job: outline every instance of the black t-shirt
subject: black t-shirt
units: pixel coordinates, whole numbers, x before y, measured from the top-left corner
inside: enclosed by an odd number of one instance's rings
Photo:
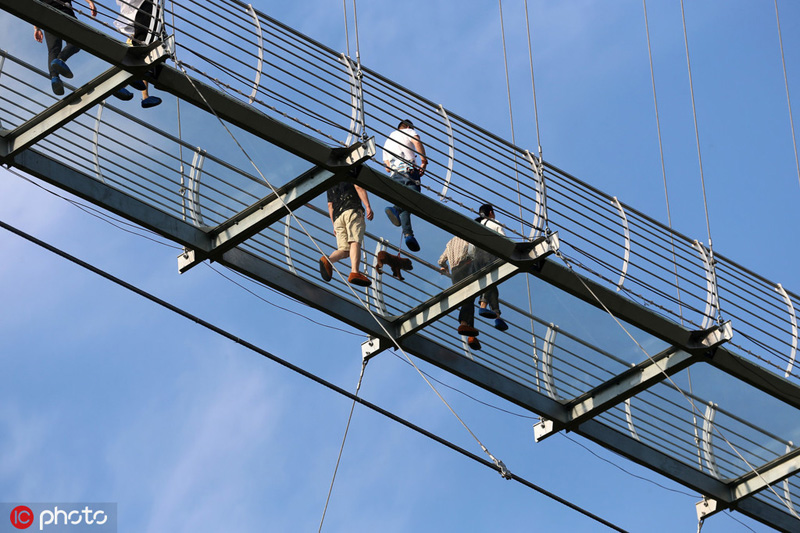
[[[349,182],[341,182],[327,191],[327,200],[332,204],[334,221],[345,211],[351,209],[359,210],[363,212],[362,204],[360,199],[353,184]]]

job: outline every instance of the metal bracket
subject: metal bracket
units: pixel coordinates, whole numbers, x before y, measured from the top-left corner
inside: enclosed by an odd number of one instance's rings
[[[100,163],[99,150],[99,142],[101,119],[102,113],[105,105],[105,101],[99,102],[95,123],[93,139],[93,153],[96,177],[101,182],[105,183]]]
[[[722,324],[713,326],[703,330],[692,332],[689,339],[689,348],[702,349],[712,349],[728,341],[732,338],[733,334],[732,326],[730,321],[727,321]]]
[[[701,429],[701,446],[707,469],[712,476],[719,479],[720,477],[713,448],[713,424],[716,413],[716,404],[709,402],[706,408],[703,419],[703,425]]]
[[[554,432],[554,421],[547,419],[541,419],[538,423],[534,425],[534,434],[535,442],[539,442]]]
[[[720,310],[715,270],[710,252],[706,250],[705,246],[695,239],[692,246],[700,255],[704,266],[707,285],[706,304],[701,329],[706,330],[712,325]]]
[[[702,521],[716,513],[722,510],[719,505],[718,501],[713,499],[705,499],[705,498],[696,504],[696,509],[698,521]]]
[[[359,141],[350,146],[346,147],[332,148],[327,163],[328,168],[345,167],[351,167],[361,164],[375,156],[376,152],[376,145],[374,137],[371,137],[365,141]]]
[[[368,340],[361,344],[362,358],[365,362],[382,352],[388,349],[386,342],[376,337],[369,337]]]
[[[533,170],[536,182],[535,193],[535,200],[536,208],[534,212],[534,216],[532,223],[531,231],[529,235],[531,239],[535,238],[539,233],[544,233],[539,230],[539,220],[545,218],[543,212],[545,205],[543,201],[544,193],[542,174],[540,171],[539,167],[532,154],[526,149],[525,154]]]
[[[0,160],[9,161],[17,154],[33,145],[54,131],[73,120],[107,98],[120,87],[126,84],[133,77],[130,73],[115,66],[109,69],[85,85],[79,88],[15,129],[8,132],[4,135],[5,142],[0,144]]]
[[[291,214],[287,214],[284,220],[284,254],[287,265],[292,273],[296,275],[297,272],[294,266],[293,261],[291,254],[291,226],[292,216]]]
[[[538,261],[558,251],[560,244],[557,231],[547,236],[541,236],[532,241],[516,243],[513,251],[509,260],[516,262]]]
[[[555,346],[555,341],[559,327],[550,322],[545,337],[542,352],[542,372],[545,391],[550,398],[558,401],[559,398],[554,379],[552,354]]]
[[[361,86],[358,81],[354,67],[357,68],[352,59],[342,53],[340,57],[341,62],[346,66],[348,75],[350,80],[349,86],[349,90],[351,102],[351,109],[350,124],[348,128],[348,135],[345,141],[345,145],[350,145],[353,139],[354,135],[357,136],[361,133],[359,112],[361,108],[361,100],[363,97],[361,90]]]

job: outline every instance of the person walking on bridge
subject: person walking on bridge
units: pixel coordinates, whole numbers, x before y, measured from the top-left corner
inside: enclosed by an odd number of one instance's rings
[[[384,164],[392,179],[413,190],[420,192],[420,181],[425,172],[428,162],[423,144],[410,119],[405,119],[400,122],[397,129],[391,133],[383,148],[384,153],[383,158]],[[402,227],[404,241],[409,250],[413,252],[419,251],[420,247],[414,236],[409,213],[406,209],[397,205],[386,207],[385,212],[391,223],[395,226]],[[420,159],[419,165],[415,162],[418,154]]]
[[[329,256],[322,256],[319,261],[319,267],[321,278],[326,282],[332,279],[334,263],[349,255],[351,263],[351,272],[348,278],[348,282],[354,285],[363,286],[371,286],[371,281],[367,276],[360,272],[361,248],[366,226],[365,219],[372,220],[374,215],[371,208],[367,192],[363,188],[346,181],[337,184],[327,191],[329,215],[334,227],[334,232],[337,242],[337,249]]]

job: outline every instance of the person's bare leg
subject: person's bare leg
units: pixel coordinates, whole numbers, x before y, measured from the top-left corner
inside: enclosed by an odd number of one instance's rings
[[[357,273],[360,269],[361,251],[361,247],[360,242],[356,241],[350,243],[350,247],[349,252],[351,264],[351,272]]]
[[[348,251],[346,250],[342,250],[338,249],[331,253],[331,254],[328,258],[331,263],[334,263],[342,259],[348,255]]]

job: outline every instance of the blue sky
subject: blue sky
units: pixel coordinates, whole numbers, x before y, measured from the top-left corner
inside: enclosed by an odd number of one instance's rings
[[[347,400],[8,233],[2,231],[0,274],[0,359],[6,380],[0,391],[0,501],[118,501],[121,531],[314,531],[319,522],[350,405]],[[686,11],[699,130],[714,247],[722,254],[792,290],[800,291],[796,230],[800,184],[796,169],[772,2],[691,2]],[[667,221],[641,2],[529,1],[544,159],[661,221]],[[179,250],[121,231],[6,171],[0,174],[0,218],[352,391],[358,379],[362,335],[316,324],[277,305],[338,328],[334,321],[268,290],[249,285],[263,300],[241,290],[205,264],[179,276],[175,263]],[[325,524],[325,531],[601,531],[601,526],[364,408],[356,408]],[[361,56],[367,66],[504,137],[511,139],[497,4],[487,2],[379,1],[358,3]],[[526,416],[511,416],[444,388],[443,393],[488,448],[516,473],[631,531],[694,531],[696,494],[570,434],[534,444],[531,414],[428,366],[420,365],[437,378],[488,403]],[[681,233],[707,241],[679,2],[649,2],[648,7],[673,224]],[[369,364],[361,392],[364,397],[478,454],[479,448],[412,368],[388,351]],[[517,145],[536,149],[523,3],[504,2]],[[344,50],[344,23],[340,3],[305,0],[280,3],[254,2],[254,6],[335,49]],[[46,50],[33,40],[31,27],[0,14],[0,47],[43,67]],[[790,92],[800,85],[800,5],[779,1]],[[703,532],[768,530],[743,516],[718,515],[704,525]],[[79,80],[98,69],[97,62],[84,52],[69,61]],[[167,96],[156,122],[174,121],[175,100]],[[631,476],[609,462],[666,487]]]

